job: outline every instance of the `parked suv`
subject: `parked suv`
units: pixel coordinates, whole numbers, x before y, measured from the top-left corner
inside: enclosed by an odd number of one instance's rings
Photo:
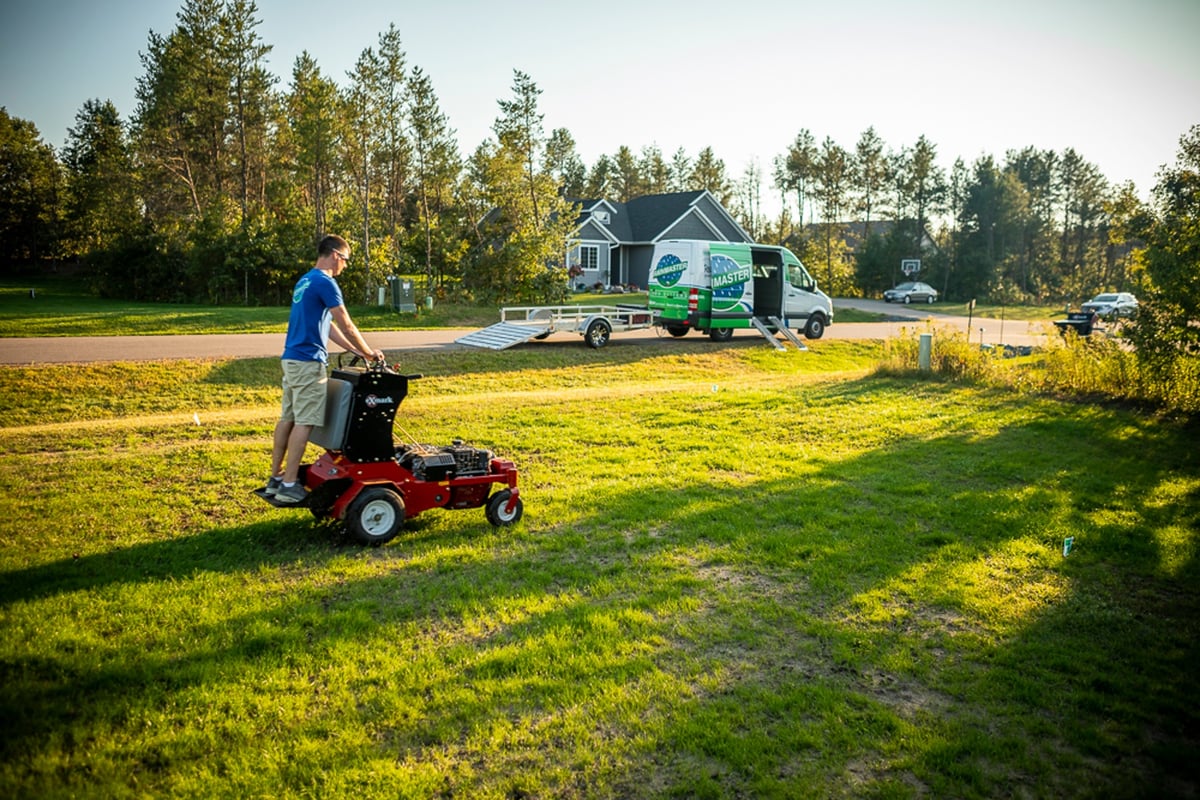
[[[1137,309],[1139,303],[1133,294],[1125,292],[1099,294],[1081,306],[1082,312],[1093,312],[1104,318],[1117,317],[1132,317]]]
[[[884,292],[884,301],[889,302],[902,302],[906,304],[923,301],[929,303],[934,303],[938,293],[934,288],[923,282],[906,282]]]

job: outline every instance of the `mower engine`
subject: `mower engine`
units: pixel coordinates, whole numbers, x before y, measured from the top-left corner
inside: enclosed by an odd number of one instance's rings
[[[435,447],[428,445],[401,445],[396,448],[395,461],[402,467],[411,471],[418,480],[431,481],[448,480],[452,478],[484,475],[489,472],[491,463],[494,457],[492,451],[463,445],[462,440],[457,440],[450,446]]]

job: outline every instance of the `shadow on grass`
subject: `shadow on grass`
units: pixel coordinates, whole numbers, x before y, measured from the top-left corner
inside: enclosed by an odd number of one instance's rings
[[[1081,406],[1075,417],[1036,417],[988,436],[954,429],[934,438],[902,439],[799,479],[761,482],[739,489],[735,501],[748,510],[740,524],[714,520],[712,510],[671,517],[672,529],[696,532],[694,544],[724,542],[708,572],[727,582],[742,603],[758,594],[760,625],[744,617],[690,643],[693,653],[714,653],[714,672],[731,652],[752,663],[744,676],[695,704],[662,746],[677,757],[681,794],[718,796],[781,792],[818,750],[845,750],[835,769],[852,794],[982,796],[1021,793],[1120,795],[1195,796],[1200,770],[1186,755],[1200,746],[1200,713],[1191,701],[1200,647],[1200,566],[1196,559],[1200,506],[1195,487],[1177,501],[1163,486],[1200,477],[1200,443],[1194,433]],[[971,621],[972,586],[938,585],[929,575],[980,580],[970,565],[989,567],[1001,597],[1031,609],[1020,621],[990,629]],[[1037,542],[1032,570],[1060,574],[1068,588],[1064,597],[1034,603],[1028,595],[1044,588],[1001,565],[1015,539]],[[832,386],[825,394],[855,404],[880,388],[877,380]],[[883,596],[885,612],[877,621],[855,601],[876,592]],[[923,730],[929,741],[917,751],[898,750],[892,742]],[[813,683],[836,688],[841,701],[825,707]],[[1068,561],[1056,555],[1068,534],[1078,545]],[[791,615],[772,609],[775,597],[795,604]],[[779,576],[805,581],[801,592],[782,584]],[[704,772],[716,761],[718,780],[707,780]],[[809,777],[821,779],[826,762]]]
[[[1197,441],[1167,427],[1081,407],[1076,416],[1035,416],[990,435],[952,428],[932,438],[902,438],[849,459],[827,461],[770,479],[729,479],[737,464],[719,460],[687,486],[640,485],[607,494],[571,529],[546,534],[507,530],[456,558],[442,551],[468,545],[461,532],[441,539],[424,529],[361,557],[385,559],[389,567],[371,578],[297,587],[269,607],[195,625],[190,652],[163,641],[113,646],[96,670],[46,656],[5,664],[4,757],[21,758],[81,726],[97,735],[144,708],[186,706],[195,689],[216,690],[232,676],[285,666],[304,685],[348,643],[374,655],[427,645],[408,673],[383,656],[354,686],[354,704],[313,705],[314,717],[283,736],[311,737],[348,717],[380,733],[358,756],[401,758],[445,749],[479,766],[446,779],[469,795],[473,780],[506,781],[513,792],[539,764],[571,767],[558,790],[576,794],[728,796],[793,793],[798,785],[842,786],[859,795],[1192,794],[1198,719],[1192,700],[1200,616],[1194,488],[1181,503],[1165,502],[1160,489],[1176,478],[1200,476]],[[228,529],[7,573],[0,588],[2,606],[118,584],[186,581],[200,572],[228,573],[295,564],[320,567],[341,556],[318,525],[286,533],[273,523]],[[965,586],[922,584],[924,574],[954,578],[965,565],[996,563],[1017,538],[1055,551],[1065,531],[1078,534],[1078,550],[1065,562],[1032,555],[1034,572],[1059,580],[1067,593],[1038,604],[1011,628],[974,620]],[[515,736],[500,752],[480,753],[471,732],[519,729],[532,717],[545,727],[533,739]],[[865,380],[821,389],[827,401],[865,403],[880,384]],[[180,742],[162,764],[142,753],[135,768],[161,771],[205,755]],[[873,592],[909,612],[878,620],[861,615],[858,599]],[[586,727],[587,742],[570,742],[563,711],[614,716]],[[996,576],[998,593],[1026,601],[1020,573]],[[1167,552],[1156,532],[1171,528],[1191,531],[1178,552]],[[607,699],[630,689],[633,712],[619,718]],[[663,518],[645,520],[645,493],[658,493]],[[587,762],[596,747],[608,749],[608,772]],[[441,631],[451,641],[413,639],[410,631]],[[529,493],[526,517],[536,520],[536,494]],[[1040,532],[1041,515],[1058,525]]]
[[[19,602],[29,602],[83,590],[97,590],[116,585],[185,580],[205,572],[227,573],[280,566],[302,559],[321,563],[339,555],[329,544],[336,539],[333,529],[310,518],[296,516],[304,522],[297,526],[286,520],[263,522],[243,527],[214,529],[205,533],[147,542],[120,549],[75,557],[6,573],[0,585],[0,608]]]

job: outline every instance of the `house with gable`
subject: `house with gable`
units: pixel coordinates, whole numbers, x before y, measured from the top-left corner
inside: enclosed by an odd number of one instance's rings
[[[572,200],[581,205],[574,238],[575,245],[567,254],[567,264],[572,273],[571,287],[627,285],[645,289],[655,242],[672,239],[694,239],[751,243],[752,238],[708,190],[695,191],[645,196],[622,203],[606,200]]]

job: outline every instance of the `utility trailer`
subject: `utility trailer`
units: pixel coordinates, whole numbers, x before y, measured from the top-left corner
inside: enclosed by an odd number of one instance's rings
[[[593,348],[605,347],[614,333],[651,328],[655,322],[656,314],[645,307],[629,305],[567,305],[563,306],[522,306],[501,308],[501,322],[456,339],[456,343],[494,350],[501,350],[536,339],[543,339],[558,331],[571,331],[582,335],[586,343]]]

